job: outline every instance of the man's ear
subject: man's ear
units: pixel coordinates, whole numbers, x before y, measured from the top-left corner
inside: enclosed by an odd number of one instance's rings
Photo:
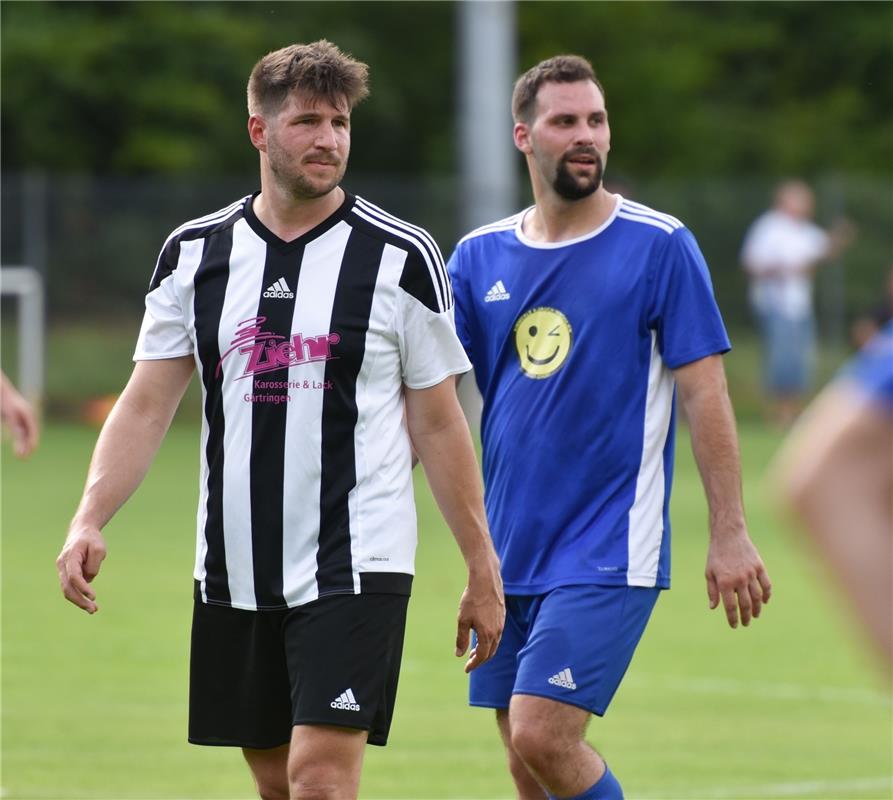
[[[532,146],[530,136],[530,128],[526,123],[518,122],[514,124],[513,133],[514,145],[523,153],[529,156],[532,152]]]
[[[267,124],[264,118],[256,113],[249,116],[247,125],[250,140],[253,146],[258,150],[265,153],[267,148],[266,141],[266,130]]]

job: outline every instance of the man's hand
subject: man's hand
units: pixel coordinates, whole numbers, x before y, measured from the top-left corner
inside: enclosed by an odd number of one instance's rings
[[[502,584],[498,562],[493,554],[486,569],[477,575],[470,575],[469,582],[461,597],[457,622],[456,656],[461,657],[466,653],[470,640],[470,630],[475,630],[476,642],[465,665],[465,672],[468,673],[490,659],[496,652],[503,630],[505,618],[505,607]]]
[[[746,532],[742,531],[738,534],[712,538],[708,550],[706,570],[707,590],[711,609],[715,609],[722,600],[730,627],[736,628],[740,619],[743,626],[748,626],[752,618],[759,618],[763,605],[769,601],[771,594],[771,582],[761,558]]]
[[[98,607],[95,601],[96,595],[90,584],[97,575],[101,564],[106,555],[106,547],[104,539],[98,528],[86,526],[78,527],[72,526],[63,548],[56,561],[56,566],[64,596],[71,602],[91,614],[97,613]]]

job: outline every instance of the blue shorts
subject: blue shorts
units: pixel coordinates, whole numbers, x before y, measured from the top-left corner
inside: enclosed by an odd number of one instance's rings
[[[470,674],[470,705],[502,709],[508,707],[513,694],[535,695],[580,707],[600,716],[604,714],[628,667],[661,590],[657,588],[591,585],[562,586],[542,595],[506,597],[506,624],[496,655]]]
[[[798,394],[808,391],[812,385],[815,359],[815,326],[812,316],[793,318],[771,311],[759,312],[759,318],[763,342],[763,377],[764,387],[768,392],[778,394]]]

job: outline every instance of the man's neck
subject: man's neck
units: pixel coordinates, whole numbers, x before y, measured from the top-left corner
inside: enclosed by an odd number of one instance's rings
[[[536,205],[523,221],[522,226],[524,234],[530,239],[537,242],[551,243],[565,241],[580,237],[600,227],[612,214],[618,201],[616,196],[600,187],[594,194],[580,200],[567,200],[550,191],[542,192],[535,192]]]
[[[288,242],[296,239],[311,230],[333,214],[343,203],[346,194],[339,186],[321,197],[297,200],[285,197],[269,185],[263,186],[262,182],[262,191],[252,201],[252,208],[256,216],[265,227],[282,240]]]

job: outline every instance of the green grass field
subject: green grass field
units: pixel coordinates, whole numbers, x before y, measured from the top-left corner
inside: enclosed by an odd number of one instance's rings
[[[2,798],[133,798],[252,798],[254,789],[239,754],[233,750],[192,747],[185,742],[187,662],[198,450],[196,427],[181,422],[173,428],[145,484],[107,529],[109,555],[96,585],[102,611],[92,618],[66,603],[59,592],[53,563],[80,491],[96,431],[56,424],[46,429],[40,449],[29,462],[17,462],[3,449],[2,500]],[[685,436],[681,435],[674,499],[674,589],[663,596],[626,679],[606,718],[593,721],[590,739],[606,754],[631,800],[721,798],[890,798],[892,700],[835,590],[772,509],[762,475],[778,442],[777,436],[749,423],[741,430],[749,521],[776,587],[766,614],[749,629],[729,630],[718,612],[708,612],[702,572],[705,550],[705,507]],[[491,713],[466,707],[462,662],[452,655],[454,612],[463,581],[461,562],[423,484],[419,482],[420,549],[397,709],[389,747],[368,749],[361,791],[362,798],[511,798],[512,793]]]

